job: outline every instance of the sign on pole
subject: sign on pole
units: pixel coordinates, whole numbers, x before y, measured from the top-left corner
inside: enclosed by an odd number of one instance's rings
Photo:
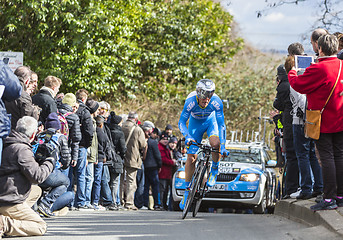
[[[20,66],[23,66],[23,52],[0,52],[0,59],[7,63],[12,70],[13,71],[15,71],[16,68]]]

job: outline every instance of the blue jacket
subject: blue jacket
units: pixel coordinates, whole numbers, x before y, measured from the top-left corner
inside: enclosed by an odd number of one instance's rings
[[[0,62],[0,137],[3,138],[9,135],[9,133],[11,129],[11,115],[7,113],[3,100],[8,101],[12,101],[20,97],[22,92],[22,87],[17,77],[8,66],[9,65],[5,64],[1,59]]]

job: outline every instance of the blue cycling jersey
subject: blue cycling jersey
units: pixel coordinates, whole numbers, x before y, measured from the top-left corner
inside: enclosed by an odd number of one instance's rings
[[[221,100],[215,93],[211,98],[209,103],[206,108],[200,107],[197,100],[196,91],[190,93],[187,97],[183,110],[180,117],[178,125],[181,132],[186,138],[194,138],[197,142],[201,142],[204,133],[206,130],[209,137],[214,136],[218,136],[220,140],[221,145],[225,146],[226,136],[226,126],[224,120],[223,105]],[[187,152],[191,154],[195,154],[194,150],[197,150],[193,144],[191,150]],[[188,128],[186,124],[189,119]]]

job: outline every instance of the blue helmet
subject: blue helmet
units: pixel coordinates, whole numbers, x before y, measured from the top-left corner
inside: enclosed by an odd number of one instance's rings
[[[198,98],[203,99],[209,98],[209,99],[213,96],[215,89],[215,85],[213,81],[208,79],[203,79],[199,81],[196,86],[196,93]]]

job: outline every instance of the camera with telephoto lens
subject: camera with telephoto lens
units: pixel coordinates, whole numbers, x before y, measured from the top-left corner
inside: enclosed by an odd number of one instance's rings
[[[46,141],[38,145],[37,149],[35,153],[35,160],[40,164],[41,164],[49,157],[54,159],[54,161],[56,161],[55,156],[54,157],[56,150],[57,150],[55,146],[54,146],[50,143],[49,142],[51,138],[54,133],[49,131],[47,131],[45,137]],[[48,138],[48,142],[47,140]]]

